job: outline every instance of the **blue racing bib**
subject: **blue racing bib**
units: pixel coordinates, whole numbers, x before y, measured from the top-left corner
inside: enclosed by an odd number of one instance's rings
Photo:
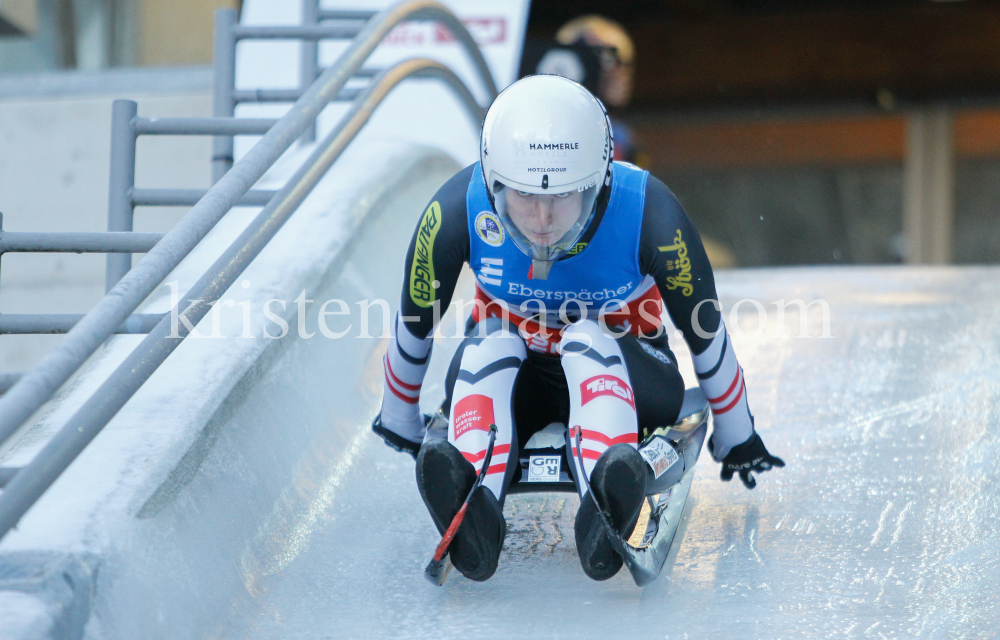
[[[492,299],[505,301],[510,311],[520,315],[533,315],[542,311],[555,315],[562,306],[570,318],[579,317],[579,306],[587,308],[587,317],[596,318],[599,311],[610,312],[619,308],[623,302],[642,293],[649,286],[639,268],[639,243],[648,173],[628,163],[614,162],[609,201],[599,227],[588,243],[580,243],[570,251],[570,257],[554,262],[546,280],[535,280],[528,277],[533,261],[519,249],[508,235],[490,204],[480,165],[476,164],[467,192],[467,216],[471,249],[470,266],[475,275],[477,286]]]

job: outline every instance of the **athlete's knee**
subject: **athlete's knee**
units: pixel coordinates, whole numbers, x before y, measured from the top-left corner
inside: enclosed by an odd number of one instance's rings
[[[575,357],[593,349],[603,355],[618,354],[620,350],[614,338],[602,331],[601,326],[595,321],[587,319],[573,324],[564,331],[560,343],[560,350],[564,363],[569,358]]]
[[[516,358],[523,361],[526,356],[526,347],[523,339],[499,318],[489,318],[480,323],[480,327],[473,331],[472,335],[465,339],[464,350],[462,356],[462,366],[479,364],[481,366],[487,363],[508,358]]]
[[[501,317],[488,317],[475,324],[468,328],[466,335],[468,339],[482,339],[498,333],[504,333],[508,335],[518,336],[515,325],[510,322],[509,318]]]

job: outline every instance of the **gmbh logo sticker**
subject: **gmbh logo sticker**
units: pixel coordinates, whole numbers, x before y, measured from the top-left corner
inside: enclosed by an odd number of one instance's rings
[[[529,459],[527,482],[558,482],[560,479],[561,456],[541,455],[532,455]]]

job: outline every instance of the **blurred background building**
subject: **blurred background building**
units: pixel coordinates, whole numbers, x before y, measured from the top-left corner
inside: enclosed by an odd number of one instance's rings
[[[0,0],[0,73],[69,69],[91,70],[111,67],[210,64],[212,53],[213,13],[217,8],[239,8],[240,0]]]
[[[533,4],[527,36],[551,42],[567,20],[585,13],[599,13],[620,23],[631,35],[635,47],[634,94],[629,110],[619,115],[630,127],[643,164],[672,188],[704,234],[719,243],[738,266],[843,263],[994,263],[1000,260],[1000,5],[990,0],[942,2],[923,0],[645,0],[617,3],[584,0],[550,0]]]
[[[631,132],[634,160],[668,183],[713,246],[718,266],[885,263],[1000,263],[1000,4],[997,0],[637,0],[613,3],[599,0],[546,0],[532,3],[528,27],[529,47],[556,42],[558,32],[573,18],[596,12],[620,24],[631,37],[632,101],[612,111],[622,130]],[[67,69],[95,70],[115,67],[208,65],[211,58],[212,11],[220,7],[238,7],[240,0],[0,0],[0,75]]]

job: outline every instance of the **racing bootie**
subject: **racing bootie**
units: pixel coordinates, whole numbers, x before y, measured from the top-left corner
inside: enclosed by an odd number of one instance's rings
[[[648,466],[636,449],[627,444],[616,444],[605,451],[598,460],[590,477],[590,487],[598,501],[610,518],[611,524],[620,535],[627,537],[635,526],[643,503],[648,477]],[[613,548],[591,497],[584,495],[575,520],[575,535],[578,554],[584,571],[588,577],[598,581],[612,578],[624,564],[622,558]]]
[[[422,445],[416,461],[416,480],[422,498],[430,513],[439,532],[443,535],[463,503],[476,478],[475,468],[466,460],[455,446],[445,440],[435,440]],[[475,581],[486,581],[496,572],[500,552],[506,535],[506,524],[501,507],[491,490],[481,485],[473,494],[464,518],[449,548],[452,564],[466,577]]]

